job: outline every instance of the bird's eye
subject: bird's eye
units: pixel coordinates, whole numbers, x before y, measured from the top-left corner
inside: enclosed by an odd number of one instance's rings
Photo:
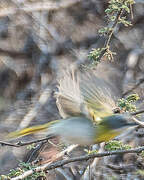
[[[118,107],[112,110],[114,114],[117,114],[121,112],[120,108]]]

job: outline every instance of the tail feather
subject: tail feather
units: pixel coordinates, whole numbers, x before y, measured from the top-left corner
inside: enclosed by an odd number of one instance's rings
[[[7,136],[8,139],[20,137],[27,135],[36,133],[42,131],[43,131],[49,128],[54,124],[55,124],[60,120],[54,120],[56,121],[52,121],[48,123],[42,125],[38,125],[22,129],[23,130],[18,130],[14,132],[9,133]]]

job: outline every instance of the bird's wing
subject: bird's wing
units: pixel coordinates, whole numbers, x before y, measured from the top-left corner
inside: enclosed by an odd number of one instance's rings
[[[90,113],[90,115],[92,118],[92,119],[96,120],[97,117],[102,117],[107,116],[113,114],[113,112],[112,110],[116,107],[114,99],[112,95],[112,90],[110,85],[102,79],[97,77],[94,73],[88,73],[82,75],[80,83],[80,88],[81,94],[83,97],[85,103]]]
[[[81,114],[86,114],[82,112],[87,112],[85,111],[81,110],[85,108],[85,105],[83,99],[81,95],[79,84],[79,76],[77,70],[71,68],[70,70],[65,71],[63,77],[60,78],[58,88],[58,92],[55,93],[56,99],[56,103],[60,113],[63,118],[67,118],[71,116],[78,116]]]

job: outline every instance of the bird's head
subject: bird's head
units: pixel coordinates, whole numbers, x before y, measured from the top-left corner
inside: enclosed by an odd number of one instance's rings
[[[126,129],[130,127],[134,127],[138,125],[136,122],[132,121],[132,119],[129,115],[125,114],[113,114],[115,115],[104,117],[103,116],[102,120],[99,125],[104,126],[111,130]]]

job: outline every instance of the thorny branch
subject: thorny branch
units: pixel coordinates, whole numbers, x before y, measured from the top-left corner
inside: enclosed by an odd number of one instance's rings
[[[107,49],[109,46],[110,41],[112,37],[114,30],[115,27],[117,26],[119,18],[120,18],[123,12],[123,8],[122,10],[120,10],[117,14],[114,22],[111,27],[112,30],[109,32],[105,41],[104,49],[101,51],[101,53],[97,59],[97,61],[100,61],[101,59],[104,55],[107,50]]]
[[[123,12],[123,9],[121,9],[116,16],[116,18],[111,28],[113,30],[109,32],[107,39],[105,43],[105,47],[108,47],[113,33],[114,31],[114,29],[118,23],[118,21],[121,16]]]
[[[39,166],[36,168],[35,168],[32,170],[27,171],[21,175],[11,179],[12,180],[20,180],[25,178],[31,175],[35,172],[38,172],[51,170],[56,168],[61,167],[65,165],[73,162],[82,161],[86,161],[90,159],[102,157],[107,156],[115,155],[119,154],[132,153],[140,153],[144,150],[144,146],[142,146],[142,147],[130,149],[128,150],[124,150],[112,151],[100,153],[95,154],[91,154],[78,157],[71,158],[66,160],[63,160],[52,163],[48,163],[41,166]]]

